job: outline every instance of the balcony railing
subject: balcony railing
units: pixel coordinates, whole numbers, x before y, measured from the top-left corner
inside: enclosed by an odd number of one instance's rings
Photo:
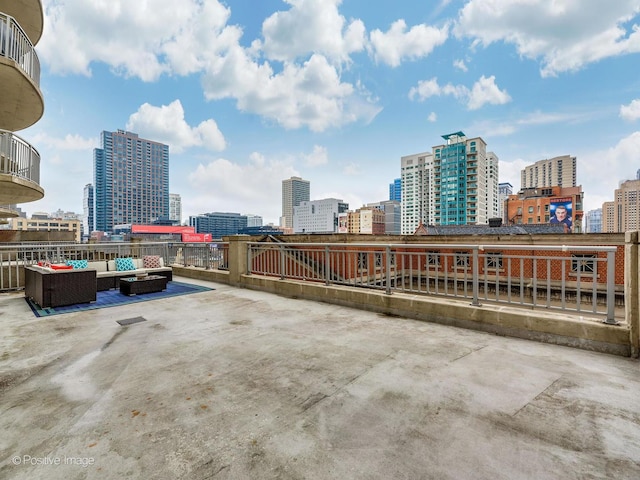
[[[0,13],[0,56],[15,61],[24,72],[34,83],[39,89],[40,83],[40,63],[34,47],[31,41],[19,24],[10,16]]]
[[[380,289],[389,294],[396,292],[467,299],[473,305],[479,306],[482,302],[515,305],[520,307],[554,309],[581,314],[604,316],[606,323],[616,323],[616,307],[622,317],[624,304],[623,285],[615,286],[615,259],[617,247],[575,246],[526,246],[489,245],[483,246],[443,244],[427,245],[321,244],[279,244],[249,243],[248,254],[249,273],[303,281],[322,282],[328,284]]]
[[[36,149],[20,137],[6,130],[0,130],[0,173],[16,176],[33,182],[39,185],[40,181],[40,155]]]

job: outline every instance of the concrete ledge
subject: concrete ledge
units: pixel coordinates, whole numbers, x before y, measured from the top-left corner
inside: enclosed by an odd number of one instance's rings
[[[615,326],[605,324],[591,317],[583,318],[574,315],[487,304],[473,307],[468,301],[397,293],[390,295],[377,290],[340,286],[328,286],[318,283],[283,280],[273,277],[242,275],[240,286],[285,296],[341,305],[384,314],[409,318],[496,334],[623,356],[631,356],[629,328],[625,325]],[[213,271],[191,268],[174,267],[174,274],[204,280],[227,283],[226,272]]]
[[[169,265],[172,267],[174,276],[179,276],[201,280],[228,284],[230,283],[228,271],[214,270],[208,270],[197,267],[186,267],[173,264],[175,265]]]

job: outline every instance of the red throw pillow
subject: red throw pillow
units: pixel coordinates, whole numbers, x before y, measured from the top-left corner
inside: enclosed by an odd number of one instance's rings
[[[62,265],[52,265],[49,267],[55,270],[66,270],[73,269],[73,267],[72,266]]]

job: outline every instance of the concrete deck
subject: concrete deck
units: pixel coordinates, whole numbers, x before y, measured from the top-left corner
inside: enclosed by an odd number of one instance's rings
[[[35,318],[20,293],[0,295],[0,478],[8,479],[390,479],[640,479],[640,363],[636,360],[443,326],[209,283],[215,291],[47,318]],[[147,321],[123,327],[116,321],[140,316]]]

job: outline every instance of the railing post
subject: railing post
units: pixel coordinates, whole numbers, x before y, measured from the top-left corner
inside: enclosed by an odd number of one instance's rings
[[[473,296],[471,305],[476,306],[480,306],[479,299],[479,251],[480,247],[476,245],[473,249],[473,257],[472,274]]]
[[[607,254],[607,290],[606,295],[607,311],[607,315],[604,321],[607,324],[618,324],[615,319],[615,251],[609,251]]]
[[[280,268],[280,278],[282,281],[285,277],[285,254],[284,245],[282,244],[280,245],[279,246],[279,252],[280,256],[279,260]]]
[[[248,235],[233,235],[228,237],[229,247],[229,280],[231,285],[236,286],[241,286],[242,282],[242,276],[248,273],[248,241],[251,237]]]
[[[325,260],[324,264],[325,274],[325,283],[326,285],[330,285],[330,260],[329,258],[330,252],[329,245],[325,246]]]
[[[640,263],[640,232],[636,231],[625,232],[624,277],[624,288],[625,320],[629,326],[630,334],[631,356],[637,358],[640,354],[640,275],[639,271]]]
[[[391,295],[391,247],[387,244],[386,249],[385,272],[386,294]]]

